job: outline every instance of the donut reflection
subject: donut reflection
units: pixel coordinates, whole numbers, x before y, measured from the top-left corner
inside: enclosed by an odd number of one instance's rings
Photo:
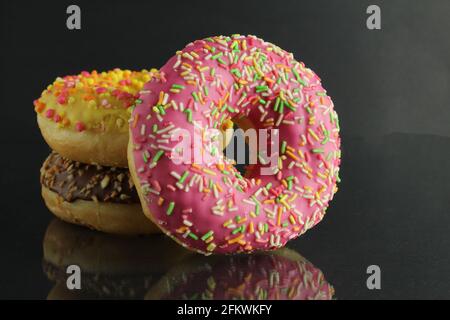
[[[43,269],[49,280],[56,284],[48,295],[48,299],[142,299],[151,286],[167,272],[171,267],[192,254],[188,251],[171,240],[161,235],[152,235],[145,237],[126,237],[102,233],[55,219],[48,226],[43,242]],[[81,270],[81,290],[70,290],[65,286],[68,275],[66,271],[68,265],[78,265]]]
[[[284,299],[295,300],[316,299],[325,300],[333,298],[334,289],[325,279],[324,274],[294,250],[285,248],[276,251],[256,253],[251,255],[213,256],[205,257],[191,253],[165,236],[155,235],[144,237],[124,237],[105,234],[66,223],[55,218],[48,227],[43,242],[44,253],[43,264],[44,271],[54,286],[48,295],[48,299],[226,299]],[[69,290],[66,286],[67,275],[66,270],[68,265],[78,265],[81,270],[81,290]]]
[[[205,257],[196,255],[172,269],[150,289],[145,298],[150,299],[213,299],[234,300],[238,299],[251,300],[331,300],[334,294],[334,289],[325,279],[323,273],[295,251],[287,248],[271,252],[263,252],[250,255],[216,256]]]

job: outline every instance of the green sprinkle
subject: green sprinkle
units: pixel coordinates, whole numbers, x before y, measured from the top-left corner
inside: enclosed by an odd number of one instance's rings
[[[204,95],[207,96],[208,96],[209,92],[208,87],[206,86],[203,87]]]
[[[153,133],[157,132],[158,128],[158,125],[157,124],[153,124],[152,129]]]
[[[168,214],[166,215],[171,215],[175,206],[175,204],[172,200],[172,202],[170,202],[166,212]]]
[[[157,163],[158,161],[164,153],[164,151],[163,150],[159,150],[155,155],[152,160],[153,163]]]
[[[256,91],[257,93],[262,92],[268,91],[269,87],[265,85],[263,86],[256,86]]]
[[[180,183],[184,183],[184,182],[188,176],[189,174],[188,170],[187,172],[186,170],[180,178],[178,182]]]
[[[313,151],[311,152],[316,153],[323,153],[324,152],[323,148],[315,148],[311,150]]]
[[[281,100],[280,97],[277,97],[276,100],[274,107],[274,111],[277,112],[278,110],[279,105]]]
[[[240,227],[235,228],[232,232],[233,235],[241,231],[242,226],[238,226]]]
[[[195,101],[198,102],[199,100],[199,98],[196,92],[192,92],[192,95]]]
[[[185,109],[184,113],[188,114],[187,115],[187,118],[188,122],[192,122],[192,110],[190,109]]]
[[[268,183],[265,188],[268,190],[270,190],[271,186],[272,188],[272,183]]]
[[[256,204],[255,208],[255,212],[256,216],[259,216],[260,212],[260,205],[258,204]]]
[[[239,70],[240,69],[235,68],[233,69],[232,69],[229,71],[238,77],[241,78],[242,75],[241,74]]]
[[[299,82],[300,84],[301,80],[301,79],[296,69],[294,68],[292,68],[292,72],[293,72],[296,78],[297,82]]]
[[[326,157],[327,162],[328,161],[331,160],[332,156],[333,156],[333,152],[329,152],[327,156]]]
[[[286,150],[287,142],[285,141],[282,142],[281,150],[282,154],[284,154]]]
[[[165,113],[166,115],[165,110],[161,104],[160,106],[159,104],[158,109],[161,115],[165,115]]]
[[[201,240],[205,241],[206,240],[214,234],[215,233],[211,230],[209,231],[201,237]]]
[[[218,58],[217,61],[222,64],[226,64],[226,63],[222,58]]]
[[[283,114],[285,102],[282,100],[281,100],[278,112],[281,114],[282,112]]]
[[[285,104],[287,108],[288,108],[293,111],[296,111],[296,108],[293,106],[287,101]]]
[[[326,92],[317,92],[316,95],[319,96],[326,96]]]
[[[322,145],[326,144],[329,140],[329,134],[327,130],[324,138],[321,143]]]
[[[195,240],[198,240],[198,237],[193,233],[191,232],[187,235],[190,237]]]
[[[219,52],[218,54],[212,56],[211,58],[212,60],[216,60],[222,56],[223,54],[223,52]]]
[[[174,89],[185,89],[185,86],[178,84],[173,84],[172,87]]]
[[[137,104],[141,104],[143,101],[140,99],[136,99],[135,102]]]

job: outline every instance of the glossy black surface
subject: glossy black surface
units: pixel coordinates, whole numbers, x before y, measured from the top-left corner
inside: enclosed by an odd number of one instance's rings
[[[241,8],[225,15],[226,6],[218,4],[164,5],[159,8],[149,2],[81,2],[84,20],[82,32],[71,33],[65,29],[65,1],[45,5],[41,2],[24,7],[18,2],[2,1],[2,112],[0,140],[2,144],[0,189],[2,202],[0,218],[0,298],[47,298],[55,284],[46,277],[43,248],[44,235],[53,218],[40,197],[39,168],[49,152],[37,128],[32,102],[56,76],[95,68],[101,70],[117,66],[132,68],[158,66],[188,41],[215,33],[253,33],[276,43],[292,52],[320,75],[335,104],[341,120],[343,152],[340,188],[323,222],[287,246],[309,260],[335,289],[335,299],[351,299],[450,298],[450,148],[449,69],[450,43],[447,33],[449,27],[449,3],[445,1],[421,2],[390,1],[382,4],[382,31],[370,32],[365,27],[365,10],[370,1],[289,1],[283,6],[270,7],[272,2],[247,4],[235,2]],[[148,253],[141,256],[150,265],[148,273],[126,268],[125,276],[141,286],[136,297],[141,297],[157,278],[161,279],[171,268],[164,264],[169,252],[149,262]],[[368,290],[366,268],[374,264],[381,267],[381,290]],[[136,262],[148,239],[130,250]],[[174,12],[172,20],[155,14],[169,8]],[[82,292],[79,296],[92,297],[96,294]],[[113,240],[111,246],[120,246],[120,240]]]
[[[450,138],[434,136],[403,134],[394,134],[378,138],[368,139],[345,137],[343,148],[342,184],[324,220],[317,226],[298,239],[291,242],[288,247],[302,255],[322,271],[326,279],[335,289],[335,298],[341,299],[368,298],[449,298],[450,280],[448,269],[450,262],[448,227],[450,223],[450,201],[448,196],[450,175]],[[1,219],[4,228],[1,235],[2,261],[1,296],[11,298],[45,298],[53,286],[43,271],[43,241],[45,232],[52,218],[39,195],[38,173],[40,164],[37,160],[30,165],[22,147],[8,145],[18,157],[15,161],[5,161],[6,170],[3,175],[2,186],[7,191]],[[366,268],[373,264],[379,265],[382,273],[382,290],[368,290],[366,286]],[[36,158],[44,159],[46,154],[44,149]],[[156,269],[162,260],[155,257],[154,264]],[[165,268],[156,274],[160,278],[169,268]],[[148,256],[139,244],[144,259]],[[17,175],[17,168],[22,168],[22,175]],[[156,249],[149,245],[148,251]],[[148,239],[141,239],[145,243],[149,243]],[[137,258],[140,252],[134,252]]]

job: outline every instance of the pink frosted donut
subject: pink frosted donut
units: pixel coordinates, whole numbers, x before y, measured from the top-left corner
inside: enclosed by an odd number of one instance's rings
[[[294,60],[293,55],[272,44],[252,36],[234,35],[230,37],[221,36],[195,41],[176,53],[160,70],[161,77],[146,83],[133,109],[130,121],[129,165],[146,215],[168,235],[184,246],[203,254],[249,252],[256,250],[272,250],[283,246],[321,221],[337,187],[340,158],[340,143],[338,118],[332,102],[321,85],[319,77],[302,63]],[[275,164],[267,162],[268,158],[258,156],[259,161],[248,169],[243,177],[224,155],[213,148],[210,143],[215,138],[208,133],[210,128],[219,128],[230,119],[244,128],[272,129],[269,137],[279,137],[279,148],[270,152],[277,157]],[[179,161],[180,132],[203,136],[201,152],[215,159],[211,162],[198,162],[193,155],[199,151],[193,142],[189,145],[192,151],[191,161]],[[263,168],[269,169],[272,174],[260,175]],[[272,141],[269,148],[276,149]]]

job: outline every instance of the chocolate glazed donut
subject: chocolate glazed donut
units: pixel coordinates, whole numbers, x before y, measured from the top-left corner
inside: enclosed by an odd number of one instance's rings
[[[54,151],[46,159],[41,169],[40,181],[42,186],[42,195],[48,208],[58,217],[65,221],[81,225],[104,232],[120,234],[143,234],[156,233],[159,229],[148,220],[143,214],[135,188],[128,169],[85,164],[64,158]]]

